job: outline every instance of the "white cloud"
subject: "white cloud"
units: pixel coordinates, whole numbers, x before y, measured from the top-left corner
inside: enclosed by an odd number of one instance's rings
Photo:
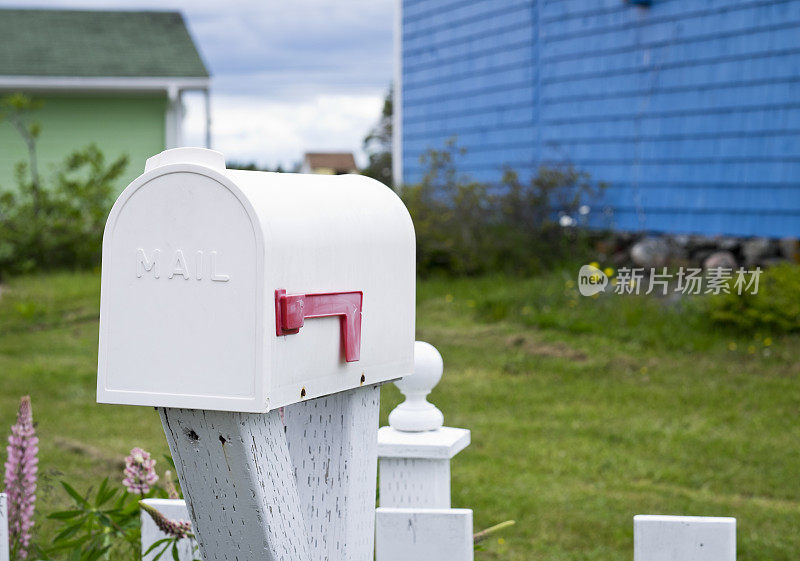
[[[320,94],[297,101],[280,100],[251,96],[217,95],[212,98],[212,147],[224,153],[227,159],[243,163],[256,162],[261,165],[290,167],[301,159],[305,151],[353,151],[362,166],[365,158],[361,151],[361,141],[381,113],[382,95]],[[185,144],[202,146],[204,129],[203,101],[198,97],[186,97]]]
[[[379,116],[383,97],[390,84],[392,73],[392,20],[394,0],[238,0],[232,3],[213,0],[33,0],[24,7],[181,10],[184,14],[191,32],[212,75],[212,116],[213,146],[237,161],[255,161],[262,165],[293,165],[306,150],[352,150],[361,164],[365,161],[360,149],[362,139]],[[201,98],[187,94],[187,114],[185,122],[185,144],[202,145],[204,120]],[[0,0],[0,6],[19,6],[24,0]]]

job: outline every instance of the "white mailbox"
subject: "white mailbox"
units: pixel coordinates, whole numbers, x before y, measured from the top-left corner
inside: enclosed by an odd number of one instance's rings
[[[262,412],[307,399],[401,377],[413,371],[415,284],[415,242],[412,222],[402,202],[388,187],[359,175],[325,176],[226,170],[222,155],[209,149],[183,148],[163,152],[149,159],[144,172],[124,190],[111,211],[104,233],[98,383],[98,402],[231,411]]]

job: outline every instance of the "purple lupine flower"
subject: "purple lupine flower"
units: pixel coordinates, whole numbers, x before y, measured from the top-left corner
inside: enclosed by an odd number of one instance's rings
[[[28,556],[32,530],[36,496],[38,460],[38,440],[34,429],[30,396],[25,396],[21,398],[16,422],[11,428],[7,450],[8,455],[5,467],[5,489],[8,501],[8,529],[12,547],[18,558],[24,559]]]
[[[178,538],[193,537],[191,523],[187,521],[170,519],[154,507],[141,500],[139,503],[142,509],[147,512],[161,531],[169,536]]]
[[[149,492],[151,487],[159,480],[155,470],[156,461],[152,459],[149,453],[138,447],[131,449],[130,455],[125,458],[125,464],[123,484],[130,493],[137,493],[143,495]]]

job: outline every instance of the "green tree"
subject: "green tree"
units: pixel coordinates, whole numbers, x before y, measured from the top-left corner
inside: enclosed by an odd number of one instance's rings
[[[381,116],[378,121],[363,140],[363,149],[368,155],[368,165],[361,170],[361,174],[371,177],[391,187],[394,187],[392,167],[393,101],[393,89],[390,88],[384,100]]]

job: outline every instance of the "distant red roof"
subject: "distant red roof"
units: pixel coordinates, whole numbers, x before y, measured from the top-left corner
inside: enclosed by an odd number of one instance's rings
[[[352,153],[306,153],[304,158],[306,163],[311,170],[324,169],[328,169],[333,170],[337,173],[343,173],[354,172],[358,169]]]

